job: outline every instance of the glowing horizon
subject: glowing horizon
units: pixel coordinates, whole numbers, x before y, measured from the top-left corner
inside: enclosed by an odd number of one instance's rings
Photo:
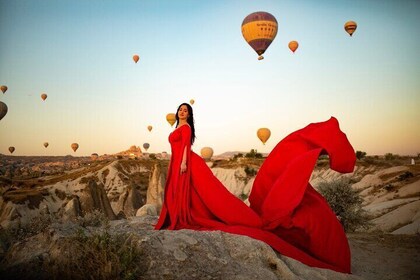
[[[14,155],[63,155],[88,156],[93,153],[112,154],[125,150],[133,145],[142,147],[145,142],[150,143],[149,153],[171,152],[167,138],[172,129],[165,119],[167,113],[174,112],[180,103],[195,99],[194,111],[197,138],[192,150],[198,153],[202,147],[211,146],[216,156],[228,151],[247,151],[254,149],[268,154],[279,141],[290,133],[311,123],[325,121],[334,115],[356,150],[365,151],[369,155],[397,154],[402,155],[417,155],[420,151],[420,52],[420,40],[416,27],[420,25],[418,1],[383,1],[379,3],[357,0],[347,3],[325,1],[321,4],[310,1],[259,1],[255,3],[240,1],[123,1],[42,1],[0,2],[0,34],[3,42],[0,51],[0,85],[8,85],[8,91],[0,96],[0,100],[8,105],[8,113],[0,122],[0,153],[9,155],[8,146],[16,147]],[[257,61],[257,55],[243,39],[240,28],[243,19],[254,11],[268,11],[278,20],[278,34],[261,61]],[[264,146],[255,133],[259,127],[269,127],[272,135]],[[344,30],[344,23],[349,20],[357,21],[358,27],[352,38]],[[299,47],[294,54],[287,48],[291,40],[299,41]],[[75,154],[69,146],[75,141],[80,145]],[[141,56],[137,64],[131,59],[134,54]],[[49,94],[45,102],[39,97],[43,93]],[[154,126],[150,133],[147,129],[148,125]],[[43,142],[49,142],[48,148],[44,148]]]

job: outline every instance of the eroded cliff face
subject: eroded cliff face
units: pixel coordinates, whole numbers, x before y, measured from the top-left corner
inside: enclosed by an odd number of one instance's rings
[[[148,196],[151,201],[156,204],[155,215],[159,213],[162,204],[163,190],[165,182],[167,164],[161,161],[139,160],[118,160],[95,169],[79,170],[55,177],[50,176],[46,179],[42,179],[43,185],[37,185],[18,187],[12,185],[3,188],[3,194],[0,199],[0,225],[5,228],[26,224],[36,217],[45,213],[67,220],[84,215],[96,210],[104,213],[108,219],[112,219],[135,216],[137,212],[146,202]],[[150,188],[149,195],[147,193]]]
[[[42,179],[43,185],[37,186],[15,187],[3,188],[3,193],[0,199],[0,223],[2,227],[16,226],[24,224],[43,213],[47,213],[68,219],[84,215],[94,210],[98,210],[106,214],[109,219],[150,215],[155,216],[159,215],[163,201],[163,195],[167,172],[167,161],[139,160],[118,160],[94,169],[78,169],[73,173],[58,177],[50,176],[46,179]],[[327,166],[316,167],[309,182],[316,188],[320,182],[336,180],[343,177],[348,177],[354,183],[353,188],[359,191],[363,201],[364,209],[368,211],[372,217],[373,226],[370,230],[378,230],[387,232],[412,234],[420,232],[420,165],[406,165],[389,167],[372,165],[357,165],[353,173],[341,174],[332,170]],[[229,191],[248,204],[248,199],[257,171],[257,167],[238,166],[226,168],[216,167],[211,169],[215,175]]]
[[[142,207],[136,212],[136,216],[141,216],[150,215],[154,216],[159,215],[162,207],[164,196],[164,189],[166,181],[167,170],[162,168],[162,166],[155,164],[152,169],[150,173],[149,183],[148,187],[147,192],[146,204]]]

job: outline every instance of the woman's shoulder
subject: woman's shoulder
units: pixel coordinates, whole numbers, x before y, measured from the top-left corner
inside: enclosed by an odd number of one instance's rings
[[[188,124],[184,124],[179,126],[175,129],[179,130],[177,129],[182,129],[184,126],[184,130],[186,128],[191,129],[190,125]]]

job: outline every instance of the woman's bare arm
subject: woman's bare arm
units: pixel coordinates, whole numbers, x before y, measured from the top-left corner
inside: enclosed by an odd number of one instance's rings
[[[181,169],[180,167],[181,173],[182,173],[186,172],[187,168],[186,164],[187,158],[187,149],[186,145],[184,149],[181,165]]]

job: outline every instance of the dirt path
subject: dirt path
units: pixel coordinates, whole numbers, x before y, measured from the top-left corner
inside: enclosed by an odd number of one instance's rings
[[[391,279],[406,280],[420,279],[420,235],[401,235],[379,234],[354,233],[348,235],[352,253],[352,270],[353,274],[362,277],[362,279],[376,279],[380,280]]]

